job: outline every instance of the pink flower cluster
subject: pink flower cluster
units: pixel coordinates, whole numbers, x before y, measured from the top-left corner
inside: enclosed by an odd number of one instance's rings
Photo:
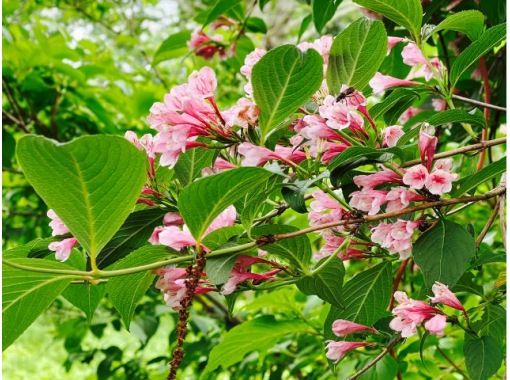
[[[212,59],[216,53],[222,59],[224,59],[231,55],[235,52],[235,45],[232,45],[230,50],[228,46],[223,43],[223,39],[221,35],[210,36],[202,30],[198,29],[193,32],[189,41],[188,42],[188,47],[198,56],[200,56],[206,59]]]
[[[71,238],[67,238],[60,241],[51,242],[48,246],[48,249],[55,252],[55,256],[57,260],[62,261],[66,261],[69,257],[73,249],[78,243],[76,238],[72,237]],[[68,228],[58,216],[53,209],[48,209],[47,215],[52,221],[48,224],[52,229],[52,236],[56,236],[68,234],[70,232]]]
[[[255,282],[266,281],[272,280],[281,269],[276,269],[263,273],[254,273],[250,271],[250,267],[255,264],[266,264],[271,266],[275,265],[271,262],[259,257],[243,255],[239,255],[236,260],[229,279],[223,286],[222,291],[222,295],[228,295],[233,293],[239,284],[248,280],[251,280]]]
[[[371,344],[364,342],[336,341],[329,340],[326,347],[327,351],[326,355],[328,359],[336,362],[342,359],[348,352],[360,347],[368,346]],[[346,320],[339,319],[334,321],[332,325],[332,330],[335,335],[341,337],[352,334],[364,332],[374,333],[378,332],[374,328]]]
[[[392,311],[394,317],[390,323],[390,328],[401,333],[402,337],[406,338],[415,335],[418,326],[422,324],[429,333],[438,336],[444,336],[444,331],[447,321],[447,316],[440,310],[422,301],[415,300],[408,298],[407,294],[400,291],[394,292],[394,297],[398,304]],[[446,305],[464,312],[464,308],[455,295],[450,291],[446,285],[436,282],[432,288],[434,295],[431,299],[433,303]]]

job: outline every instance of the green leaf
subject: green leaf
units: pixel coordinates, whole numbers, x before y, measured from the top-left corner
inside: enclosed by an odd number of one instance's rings
[[[15,153],[16,142],[13,136],[8,132],[4,129],[2,129],[2,165],[5,167],[12,167],[12,163]]]
[[[506,157],[501,158],[501,159],[486,166],[472,175],[463,178],[457,182],[455,187],[451,194],[452,197],[456,197],[472,191],[476,189],[479,185],[499,176],[506,171]]]
[[[344,308],[332,307],[326,319],[325,325],[325,338],[334,338],[331,329],[332,323],[337,319],[345,319],[367,325],[371,325],[384,316],[391,297],[392,283],[391,263],[381,263],[358,274],[348,281],[344,286],[342,291]]]
[[[229,255],[224,257],[210,258],[207,260],[205,270],[207,274],[207,278],[215,285],[223,284],[229,279],[231,272],[237,259],[237,255]]]
[[[42,239],[38,238],[30,242],[7,250],[3,252],[3,257],[4,259],[28,257],[29,258],[43,258],[53,253],[53,252],[48,249],[48,245],[52,242],[61,239],[61,237],[51,237]]]
[[[201,240],[205,231],[214,219],[219,214],[227,207],[236,202],[249,193],[252,192],[264,184],[273,174],[263,169],[254,167],[244,167],[226,171],[221,173],[203,178],[185,187],[180,194],[178,202],[178,208],[190,231],[197,240]]]
[[[480,336],[490,336],[496,340],[501,346],[506,336],[506,310],[502,306],[493,304],[488,304],[485,309],[485,313],[483,315],[481,320],[477,325],[477,331]]]
[[[399,366],[396,360],[389,355],[385,355],[382,359],[377,362],[376,365],[372,367],[366,372],[357,379],[361,380],[368,380],[395,379],[398,372]]]
[[[467,370],[472,380],[486,380],[496,373],[500,366],[503,359],[502,351],[496,340],[490,336],[485,336],[478,338],[474,338],[467,334],[465,336],[464,349],[464,353]]]
[[[233,226],[229,226],[220,228],[213,231],[206,236],[203,240],[203,244],[210,250],[216,250],[225,244],[232,238],[236,236],[241,235],[245,230],[239,225],[235,225]]]
[[[82,284],[70,284],[62,293],[63,297],[76,307],[84,312],[90,325],[95,311],[103,297],[105,292],[105,284],[94,285],[87,282]]]
[[[262,249],[270,253],[286,259],[299,268],[304,269],[309,262],[311,258],[312,251],[309,239],[305,235],[301,235],[295,237],[281,240],[271,244],[264,245]],[[256,237],[269,236],[280,233],[296,232],[298,228],[288,225],[269,224],[271,225],[263,225],[252,228],[252,236]]]
[[[421,235],[414,245],[413,250],[413,256],[416,263],[420,268],[423,274],[426,285],[430,288],[437,281],[453,287],[466,270],[470,260],[475,254],[475,243],[473,238],[463,226],[450,221],[440,219],[434,227]]]
[[[48,206],[56,212],[91,257],[95,257],[114,235],[132,210],[145,182],[147,161],[145,155],[124,138],[116,136],[83,136],[71,142],[63,144],[38,136],[29,135],[19,140],[17,148],[17,157],[27,179]]]
[[[2,349],[4,350],[14,342],[54,300],[74,280],[78,279],[75,275],[42,273],[22,270],[3,264],[2,270],[3,282],[2,314],[3,320],[3,331]],[[63,263],[40,259],[19,258],[8,260],[17,264],[41,268],[65,270],[73,270],[73,268]]]
[[[479,296],[483,297],[484,294],[482,286],[478,285],[475,276],[470,271],[466,271],[462,276],[457,282],[455,286],[451,289],[454,293],[461,292],[468,292],[479,295]]]
[[[343,263],[339,258],[335,257],[323,267],[321,267],[324,262],[330,258],[323,258],[317,265],[315,269],[321,268],[318,272],[310,276],[306,276],[299,280],[296,284],[300,291],[308,295],[315,295],[327,302],[337,307],[341,308],[343,307],[342,296],[342,289],[345,270]]]
[[[325,25],[332,19],[336,11],[342,0],[312,0],[312,13],[314,24],[318,33],[320,34]]]
[[[162,225],[162,220],[166,211],[156,208],[137,211],[130,214],[124,223],[114,236],[101,251],[97,258],[97,264],[100,269],[108,266],[121,259],[131,252],[146,244],[156,226]]]
[[[475,40],[483,33],[484,25],[484,14],[475,10],[465,10],[453,14],[449,16],[433,29],[433,34],[443,30],[452,30],[466,34],[470,40]]]
[[[175,175],[183,187],[194,181],[193,180],[201,175],[201,170],[212,165],[213,159],[216,153],[212,149],[194,148],[187,151],[179,156],[179,158],[174,168],[175,172]]]
[[[171,35],[163,41],[154,55],[152,64],[155,65],[161,62],[183,56],[189,52],[189,49],[187,44],[191,37],[191,31],[183,31]]]
[[[272,316],[264,316],[253,320],[245,322],[233,328],[224,335],[223,339],[218,345],[214,346],[209,356],[208,362],[204,372],[209,373],[221,366],[225,369],[241,361],[245,355],[253,351],[257,351],[263,353],[270,349],[285,336],[296,333],[302,333],[310,329],[305,323],[298,320],[277,320]]]
[[[106,291],[110,300],[117,311],[119,312],[126,327],[128,329],[136,307],[138,303],[145,294],[156,276],[152,270],[144,271],[113,277],[107,282]],[[108,268],[112,270],[120,270],[153,263],[164,260],[176,255],[175,252],[164,246],[143,246]]]
[[[342,85],[348,85],[360,90],[364,88],[377,71],[386,56],[387,50],[387,35],[382,21],[372,21],[365,18],[360,18],[345,29],[334,40],[330,52],[329,61],[327,71],[327,82],[330,93],[334,94],[338,94]]]
[[[284,45],[267,52],[253,68],[252,75],[253,95],[256,103],[260,110],[260,119],[261,141],[265,141],[267,135],[308,100],[320,87],[323,76],[323,59],[316,50],[310,49],[303,53],[296,47],[292,45]]]
[[[381,14],[387,18],[407,29],[415,39],[419,39],[422,22],[423,9],[420,0],[354,0],[354,2],[364,7]]]
[[[470,69],[473,65],[477,63],[480,58],[502,43],[505,39],[506,35],[506,24],[500,24],[488,29],[475,41],[470,44],[456,59],[452,65],[450,72],[450,84],[452,89],[454,88],[457,82],[466,71]]]
[[[455,123],[465,123],[484,128],[486,124],[483,115],[480,113],[476,113],[472,114],[462,110],[458,109],[452,109],[436,113],[435,115],[429,118],[428,123],[434,126],[438,126],[446,124]]]
[[[397,103],[405,99],[410,101],[412,103],[420,97],[420,94],[413,90],[404,88],[396,88],[380,102],[371,107],[369,111],[373,119],[376,119],[382,116],[391,109],[397,105]]]
[[[258,33],[263,33],[263,34],[267,33],[267,26],[264,21],[264,20],[258,17],[250,17],[247,19],[246,26],[247,30],[251,32]]]
[[[210,8],[210,11],[208,11],[204,21],[203,22],[203,28],[209,24],[220,16],[233,8],[237,6],[241,3],[241,0],[218,0],[213,7]],[[201,20],[198,22],[202,22]]]
[[[308,28],[312,20],[312,16],[310,13],[308,16],[304,17],[300,25],[299,31],[298,34],[298,44],[301,39],[303,35]]]

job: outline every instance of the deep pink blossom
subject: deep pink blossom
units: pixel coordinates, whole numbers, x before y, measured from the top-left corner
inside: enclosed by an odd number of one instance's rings
[[[236,260],[229,279],[223,286],[222,291],[223,296],[233,293],[239,284],[247,280],[264,281],[268,281],[273,279],[280,269],[271,270],[271,271],[263,273],[254,273],[250,271],[250,267],[255,264],[267,264],[272,265],[271,262],[256,256],[239,255]]]
[[[404,134],[403,128],[401,126],[397,125],[393,125],[385,128],[384,128],[382,132],[383,136],[383,145],[387,147],[392,147],[396,146],[398,141]]]
[[[399,79],[391,76],[384,75],[378,72],[374,76],[369,83],[370,87],[373,89],[374,93],[380,93],[385,91],[386,89],[395,87],[420,85],[420,83],[412,81]]]
[[[333,129],[340,129],[348,128],[351,122],[352,117],[351,113],[351,109],[345,104],[341,102],[337,102],[334,96],[328,95],[324,100],[323,105],[319,106],[319,112],[320,116],[326,119],[326,125]]]
[[[333,143],[325,142],[323,145],[323,154],[321,158],[321,162],[325,164],[327,164],[333,159],[345,150],[351,145],[343,143]]]
[[[48,249],[55,252],[55,256],[57,260],[62,261],[66,261],[69,257],[74,247],[78,243],[76,238],[68,238],[61,241],[52,242],[48,245]]]
[[[435,296],[430,298],[431,302],[436,303],[440,303],[451,307],[461,311],[465,310],[463,306],[454,293],[449,290],[448,286],[438,282],[434,282],[436,283],[432,286],[432,290]]]
[[[375,173],[367,175],[359,175],[353,177],[353,181],[358,187],[362,187],[365,189],[372,189],[378,186],[383,184],[396,183],[401,183],[402,181],[401,177],[393,171],[385,168],[384,169]]]
[[[163,223],[165,226],[176,225],[182,225],[184,222],[181,216],[178,212],[168,212],[164,215],[163,219]]]
[[[157,235],[157,240],[159,244],[168,246],[178,251],[182,250],[184,248],[196,245],[196,241],[190,232],[186,227],[181,230],[178,226],[168,226],[161,229]],[[156,239],[152,239],[151,235],[151,242],[156,241]]]
[[[418,143],[421,161],[430,172],[435,153],[438,139],[435,135],[435,128],[427,124],[423,124],[425,125],[420,129]]]
[[[409,168],[405,170],[405,173],[403,177],[403,183],[409,186],[414,189],[422,189],[427,181],[429,174],[427,168],[423,165],[419,164]]]
[[[347,353],[358,348],[368,346],[370,343],[362,342],[355,342],[341,341],[337,342],[333,341],[329,341],[326,347],[327,351],[326,356],[328,359],[336,362],[340,361]]]
[[[376,330],[372,327],[360,324],[347,320],[342,319],[338,319],[333,322],[332,326],[332,330],[335,335],[341,337],[351,334],[356,333],[367,331],[373,332]]]
[[[58,216],[53,209],[49,209],[47,212],[47,216],[52,220],[49,224],[49,225],[52,229],[52,236],[64,235],[70,232],[68,228]]]
[[[381,207],[385,202],[387,192],[383,191],[370,189],[364,189],[362,190],[351,193],[351,198],[349,204],[354,208],[358,210],[366,212],[370,215],[376,215],[380,210]]]

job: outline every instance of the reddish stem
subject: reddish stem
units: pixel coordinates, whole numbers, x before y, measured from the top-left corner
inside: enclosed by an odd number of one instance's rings
[[[486,63],[485,56],[480,59],[479,69],[482,77],[483,82],[484,94],[484,103],[490,103],[491,93],[490,85]],[[483,142],[487,139],[488,131],[488,125],[490,121],[490,109],[486,107],[484,109],[484,115],[486,122],[486,127],[482,130],[481,142]],[[483,167],[485,159],[486,154],[486,150],[482,149],[480,153],[479,162],[478,160],[477,168],[478,172]]]
[[[394,303],[394,299],[393,294],[397,291],[404,274],[405,270],[406,267],[410,260],[409,258],[401,262],[400,266],[397,271],[396,275],[393,282],[392,293],[391,299],[388,308],[389,310],[393,309]]]

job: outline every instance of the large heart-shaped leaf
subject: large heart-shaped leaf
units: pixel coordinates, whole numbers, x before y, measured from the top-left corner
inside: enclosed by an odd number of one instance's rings
[[[502,349],[496,340],[490,336],[484,336],[479,338],[475,338],[465,333],[464,352],[465,360],[467,370],[472,380],[486,380],[496,373],[501,365],[503,357]]]
[[[260,110],[260,119],[261,141],[263,142],[271,130],[275,128],[307,101],[320,87],[323,76],[323,60],[317,51],[310,49],[303,54],[297,47],[290,45],[284,45],[270,51],[254,66],[251,77],[253,88],[253,93],[255,101]]]
[[[387,37],[384,25],[381,21],[371,21],[364,18],[360,18],[345,29],[335,38],[331,48],[327,73],[327,80],[329,91],[334,94],[338,94],[342,85],[348,85],[361,90],[365,87],[377,71],[386,56],[387,50]]]
[[[466,34],[470,40],[475,40],[482,34],[484,26],[484,14],[476,10],[466,10],[450,15],[432,30],[435,33],[444,30],[452,30]]]
[[[146,157],[124,138],[116,136],[85,136],[68,143],[61,144],[40,136],[27,136],[19,140],[17,148],[17,157],[27,179],[48,206],[56,212],[91,257],[95,257],[113,236],[132,210],[138,196],[146,179]]]

